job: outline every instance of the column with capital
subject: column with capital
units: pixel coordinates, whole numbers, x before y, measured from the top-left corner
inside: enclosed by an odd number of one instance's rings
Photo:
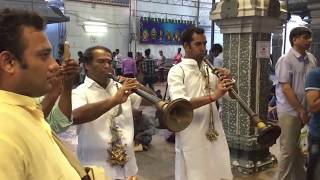
[[[270,61],[270,54],[268,50],[270,49],[271,33],[277,31],[286,20],[286,10],[285,3],[277,0],[223,0],[217,4],[211,13],[211,18],[220,28],[223,35],[223,55],[225,68],[230,69],[237,82],[239,94],[242,98],[259,116],[263,120],[267,120],[267,106],[268,102],[267,98],[270,92],[272,83],[269,79],[270,69],[269,65]],[[257,129],[246,112],[240,106],[236,101],[224,101],[223,108],[222,119],[231,153],[232,163],[239,171],[247,173],[253,173],[274,165],[276,158],[269,153],[269,148],[260,146],[257,142]]]
[[[320,26],[320,1],[318,0],[308,0],[308,8],[310,12],[311,18],[311,23],[308,25],[312,31],[312,36],[311,53],[316,57],[318,61],[318,65],[320,65]]]

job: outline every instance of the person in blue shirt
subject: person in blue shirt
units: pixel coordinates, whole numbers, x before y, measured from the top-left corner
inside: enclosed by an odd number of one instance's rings
[[[307,170],[307,180],[316,180],[320,179],[320,68],[316,68],[309,73],[306,79],[305,88],[306,94],[306,98],[309,110],[311,113],[311,118],[309,122],[309,162]]]

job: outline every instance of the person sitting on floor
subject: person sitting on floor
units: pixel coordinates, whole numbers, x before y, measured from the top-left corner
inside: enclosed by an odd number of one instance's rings
[[[151,141],[152,141],[152,137],[155,133],[155,129],[150,121],[145,117],[147,116],[143,116],[142,111],[138,110],[133,110],[134,117],[134,140],[136,145],[138,146],[142,145],[143,149],[143,150],[147,151],[150,147]]]

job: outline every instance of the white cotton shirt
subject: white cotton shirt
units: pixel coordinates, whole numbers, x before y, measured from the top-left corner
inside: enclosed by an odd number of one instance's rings
[[[223,67],[223,53],[222,52],[220,53],[219,54],[216,58],[215,56],[213,63],[214,61],[214,67]]]
[[[123,168],[116,166],[111,167],[109,163],[107,163],[108,156],[107,147],[110,147],[109,141],[111,143],[110,122],[111,116],[114,111],[117,110],[118,106],[113,108],[95,120],[84,124],[78,125],[78,144],[77,155],[83,165],[92,165],[101,166],[105,168],[106,175],[113,179],[125,179],[130,176],[136,175],[138,170],[134,153],[133,145],[134,132],[133,121],[132,108],[138,108],[141,102],[141,97],[135,94],[131,94],[125,103],[122,103],[122,114],[115,118],[115,121],[119,127],[123,135],[122,143],[127,144],[127,153],[129,157],[129,160]],[[105,89],[103,88],[90,78],[86,77],[84,83],[82,84],[72,91],[72,105],[73,109],[77,108],[90,103],[94,103],[100,101],[111,98],[117,91],[116,82],[110,79],[110,82]],[[118,84],[119,88],[122,85]]]
[[[226,138],[218,112],[215,103],[210,103],[212,104],[203,106],[194,110],[194,114],[192,122],[187,128],[180,132],[176,133],[176,159],[175,180],[216,180],[225,179],[232,180],[232,175],[230,161],[230,154]],[[193,97],[198,97],[208,95],[208,93],[205,89],[206,82],[198,66],[196,60],[183,58],[182,62],[172,67],[169,72],[168,77],[168,87],[171,100],[182,98],[189,100]],[[209,128],[210,106],[212,105],[215,128],[218,131],[219,135],[217,140],[213,142],[208,141],[205,134]],[[210,75],[210,85],[213,92],[217,84],[217,77],[209,71]]]

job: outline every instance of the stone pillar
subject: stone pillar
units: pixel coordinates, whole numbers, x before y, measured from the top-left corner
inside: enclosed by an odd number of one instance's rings
[[[312,35],[313,41],[311,47],[311,53],[314,54],[318,61],[318,66],[320,63],[319,64],[320,60],[320,1],[318,0],[308,0],[308,9],[310,10],[311,18],[311,24],[309,24],[309,26],[313,33],[313,37]]]
[[[284,23],[286,16],[285,9],[281,8],[279,1],[275,0],[223,0],[216,4],[216,8],[211,12],[211,17],[217,24],[220,28],[223,34],[224,46],[223,54],[225,67],[231,70],[233,76],[237,81],[238,93],[259,116],[263,120],[267,120],[267,99],[272,83],[269,79],[269,58],[263,58],[257,59],[256,56],[257,41],[265,41],[270,42],[271,38],[271,33]],[[276,158],[269,152],[269,148],[261,147],[257,142],[257,131],[254,124],[252,124],[248,115],[240,106],[236,101],[224,101],[222,117],[227,138],[231,153],[232,163],[240,172],[247,173],[253,173],[272,166],[276,163]]]
[[[271,46],[272,50],[272,70],[274,71],[277,60],[281,57],[282,53],[283,41],[283,34],[282,25],[281,28],[279,31],[280,32],[275,32],[272,37],[272,48]],[[272,73],[274,73],[273,71]]]

